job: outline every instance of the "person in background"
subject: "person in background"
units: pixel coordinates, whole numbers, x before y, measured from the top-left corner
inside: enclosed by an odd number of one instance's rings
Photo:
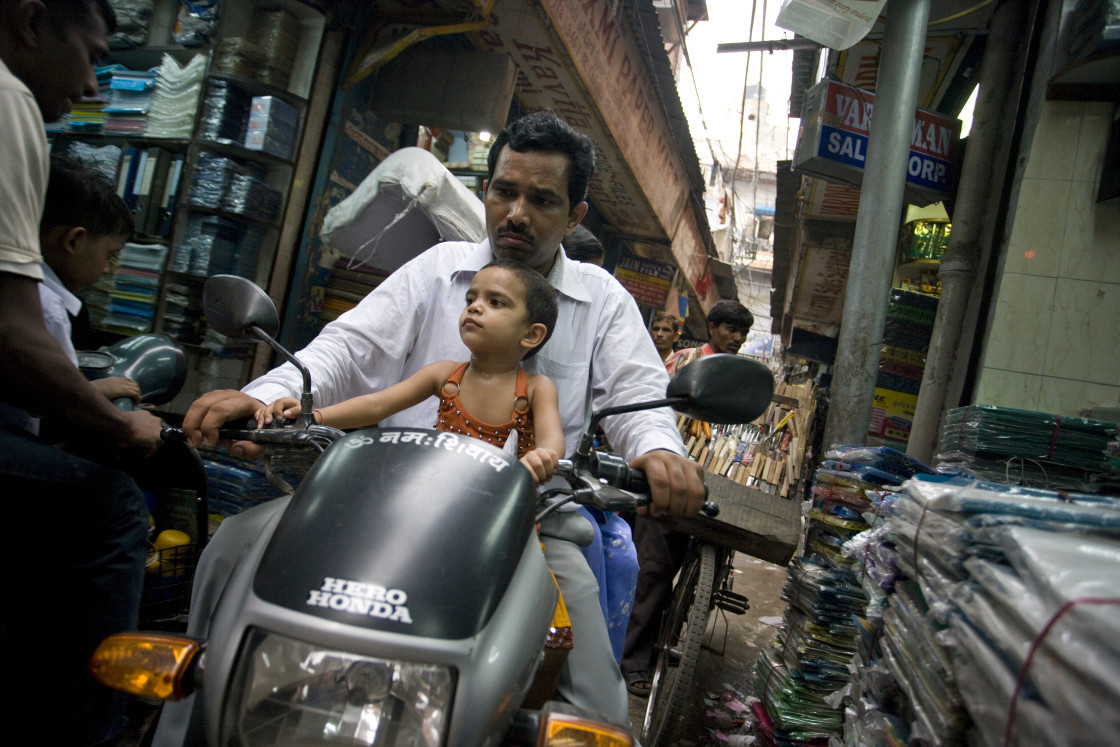
[[[592,232],[581,225],[578,225],[562,239],[562,245],[567,258],[580,262],[593,264],[602,268],[605,258],[605,250],[601,242]]]
[[[648,697],[651,685],[651,673],[657,658],[656,645],[662,618],[672,599],[673,580],[682,565],[689,538],[687,534],[671,530],[647,516],[637,515],[634,532],[640,569],[634,605],[627,631],[621,667],[628,691],[641,697]],[[718,353],[736,355],[753,323],[753,314],[737,301],[723,300],[712,306],[706,319],[709,342],[697,348],[683,349],[672,354],[665,362],[667,371],[672,374],[696,358]]]
[[[566,259],[560,240],[574,229],[588,209],[585,195],[594,165],[594,144],[548,110],[532,113],[507,125],[491,146],[483,190],[488,239],[482,243],[446,242],[432,247],[388,277],[352,310],[328,325],[298,356],[310,370],[316,402],[327,405],[393,385],[434,361],[468,355],[454,324],[460,313],[460,302],[476,273],[495,257],[518,259],[544,275],[556,291],[560,309],[552,338],[524,365],[527,371],[547,375],[556,385],[567,454],[575,452],[588,410],[663,398],[668,379],[632,296],[610,275],[597,266]],[[622,727],[629,724],[628,701],[622,676],[613,657],[599,601],[598,585],[580,549],[594,532],[578,511],[559,509],[542,521],[541,532],[548,564],[558,580],[578,641],[561,676],[560,695],[571,703],[598,711]],[[646,474],[651,487],[651,513],[695,514],[705,499],[700,466],[688,461],[671,411],[651,410],[607,418],[603,426],[613,448]],[[190,407],[183,426],[192,444],[216,441],[218,428],[229,420],[250,416],[266,402],[300,393],[302,376],[287,363],[239,391],[223,390],[204,395]],[[219,554],[242,546],[269,517],[269,504],[223,521],[201,562],[217,563]],[[434,421],[434,404],[425,403],[386,419],[385,426],[425,427]],[[221,591],[196,585],[191,610],[207,610],[196,623],[193,613],[188,633],[204,633],[208,626],[208,597]],[[231,447],[236,453],[253,454],[252,444],[237,443]]]
[[[74,365],[78,364],[77,354],[71,339],[71,317],[77,317],[83,303],[76,294],[89,287],[116,264],[121,250],[134,231],[133,216],[110,180],[99,171],[71,157],[57,153],[52,155],[43,215],[40,221],[43,281],[38,287],[45,325]],[[107,399],[128,398],[139,404],[141,394],[137,382],[125,377],[104,377],[90,382]]]
[[[657,311],[654,316],[650,328],[650,335],[663,361],[667,361],[673,353],[673,347],[681,335],[678,319],[667,311]]]
[[[0,476],[8,522],[14,527],[0,549],[4,588],[14,592],[1,630],[5,663],[14,678],[3,706],[4,723],[39,744],[110,744],[121,725],[125,697],[94,682],[87,670],[89,655],[104,636],[136,627],[146,554],[147,510],[135,482],[121,472],[79,459],[55,449],[21,427],[21,409],[61,420],[74,431],[107,444],[153,451],[160,442],[161,421],[145,411],[122,412],[88,383],[44,325],[38,286],[42,279],[39,231],[49,166],[45,122],[58,120],[81,97],[98,93],[93,65],[108,53],[107,39],[116,18],[105,0],[1,0],[0,5],[0,237],[0,388],[6,406],[0,421]],[[33,603],[19,604],[18,590],[39,593]]]

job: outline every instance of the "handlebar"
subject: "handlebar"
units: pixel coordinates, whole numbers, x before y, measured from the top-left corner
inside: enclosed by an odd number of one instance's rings
[[[587,463],[585,468],[577,467],[577,460],[559,459],[556,475],[566,479],[574,488],[570,491],[549,491],[568,493],[568,499],[607,512],[628,511],[649,503],[650,486],[644,472],[627,464],[622,457],[609,452],[593,451],[585,458],[577,458],[579,464]],[[295,448],[313,448],[322,450],[326,444],[344,435],[341,430],[316,425],[309,428],[231,429],[219,429],[220,440],[247,441],[257,444]],[[160,434],[164,441],[185,441],[185,435],[180,428],[165,427]],[[700,510],[705,516],[714,517],[721,511],[715,502],[705,501]]]
[[[263,429],[241,428],[223,428],[218,431],[219,440],[246,441],[261,445],[284,446],[292,448],[311,448],[322,449],[325,443],[333,442],[345,434],[341,431],[325,426],[316,425],[306,429],[300,428],[277,428]],[[164,427],[160,437],[165,441],[185,441],[186,437],[181,428]]]
[[[609,452],[591,451],[588,460],[589,475],[601,484],[618,490],[577,490],[574,498],[577,502],[587,504],[604,511],[621,511],[630,510],[649,503],[650,486],[643,471],[628,465],[622,457]],[[558,462],[557,475],[569,479],[577,475],[578,470],[574,461],[563,459]],[[705,516],[714,517],[720,513],[719,505],[710,501],[705,501],[700,510]],[[705,485],[705,498],[708,490]]]
[[[219,436],[220,440],[248,441],[253,443],[297,447],[303,447],[309,445],[314,437],[306,430],[286,429],[267,430],[245,429],[219,429]],[[161,438],[165,441],[185,441],[186,437],[181,428],[169,427],[164,427],[161,432]]]

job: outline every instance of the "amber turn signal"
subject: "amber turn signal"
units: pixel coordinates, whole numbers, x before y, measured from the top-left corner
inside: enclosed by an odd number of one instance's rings
[[[191,688],[187,676],[201,647],[197,641],[187,638],[151,633],[123,633],[110,636],[99,645],[90,660],[90,670],[95,679],[112,688],[143,697],[164,700],[178,700],[190,694]]]
[[[541,745],[556,747],[630,747],[634,744],[632,737],[627,731],[602,723],[563,713],[551,712],[542,714],[544,721],[541,730]]]

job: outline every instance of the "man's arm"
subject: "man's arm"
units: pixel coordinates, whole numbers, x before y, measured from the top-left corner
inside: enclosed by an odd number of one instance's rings
[[[152,450],[160,444],[160,421],[149,413],[140,411],[126,413],[115,407],[91,385],[67,357],[43,323],[37,283],[34,279],[0,272],[0,383],[5,401],[64,423],[84,435],[106,439],[118,446],[133,445]]]
[[[438,247],[431,249],[394,272],[353,309],[329,324],[296,356],[310,370],[315,407],[321,407],[391,386],[404,378],[405,363],[416,342],[421,318],[431,304],[430,279],[442,271]],[[283,397],[300,397],[302,377],[293,365],[285,363],[245,386],[242,391],[222,390],[208,393],[193,403],[184,420],[184,430],[192,444],[216,442],[218,428],[230,420],[249,417],[264,406]],[[260,452],[253,444],[239,443],[232,449],[251,459]]]
[[[699,465],[687,459],[673,412],[668,407],[605,418],[603,427],[608,440],[633,466],[644,471],[651,488],[649,513],[654,516],[666,513],[692,515],[699,511],[705,497],[703,473]],[[663,398],[668,380],[664,367],[632,299],[619,288],[624,297],[614,293],[612,313],[605,315],[596,348],[591,382],[596,410],[609,406]]]

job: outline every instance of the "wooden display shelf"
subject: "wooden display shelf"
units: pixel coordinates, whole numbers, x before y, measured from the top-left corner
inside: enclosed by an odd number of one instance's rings
[[[801,530],[801,501],[788,499],[753,487],[743,486],[719,475],[709,474],[705,478],[709,489],[709,499],[721,506],[718,517],[701,517],[665,516],[659,520],[674,529],[778,565],[785,565],[793,556],[797,547]]]

